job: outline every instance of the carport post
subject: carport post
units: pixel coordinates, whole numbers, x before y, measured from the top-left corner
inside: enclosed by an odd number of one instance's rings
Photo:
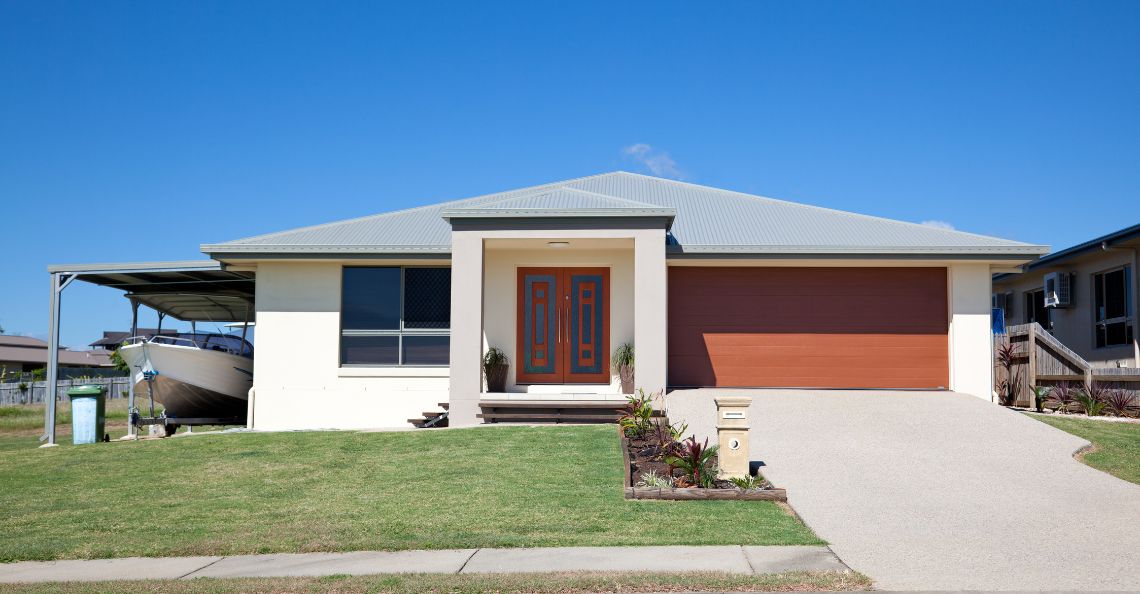
[[[128,364],[128,430],[127,439],[134,438],[137,436],[137,428],[134,423],[132,418],[135,408],[135,383],[133,380],[133,373]],[[130,300],[132,308],[132,318],[130,338],[137,336],[138,330],[138,312],[139,304],[136,299],[132,298]]]
[[[45,433],[41,440],[47,442],[40,447],[51,447],[56,445],[56,433],[55,429],[56,411],[56,396],[58,381],[58,357],[60,326],[61,294],[66,287],[76,276],[68,275],[65,281],[62,274],[54,271],[51,275],[51,290],[49,300],[49,330],[48,361],[46,373],[45,400]]]

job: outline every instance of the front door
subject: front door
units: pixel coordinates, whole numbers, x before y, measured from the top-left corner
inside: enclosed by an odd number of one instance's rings
[[[516,380],[517,384],[610,383],[609,362],[609,268],[518,268],[518,294],[517,351]]]

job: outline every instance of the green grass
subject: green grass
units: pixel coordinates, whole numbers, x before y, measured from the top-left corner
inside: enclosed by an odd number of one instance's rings
[[[7,518],[0,525],[0,560],[232,554],[280,552],[593,545],[728,544],[768,545],[822,543],[805,526],[775,503],[722,501],[627,501],[622,498],[621,456],[614,426],[504,427],[387,433],[341,432],[237,433],[37,449],[34,434],[4,438],[5,452],[0,458],[0,506]]]
[[[653,574],[642,573],[518,574],[459,575],[449,574],[420,574],[361,576],[338,576],[315,578],[272,578],[171,580],[5,585],[5,591],[14,594],[101,594],[107,592],[139,592],[232,594],[245,593],[335,593],[339,594],[372,593],[478,593],[487,592],[510,593],[569,594],[592,592],[681,592],[704,591],[737,592],[798,591],[848,591],[869,589],[871,585],[869,578],[853,572],[792,573],[745,576],[714,573]]]
[[[1094,449],[1081,455],[1080,459],[1088,465],[1128,481],[1140,484],[1140,423],[1109,422],[1069,417],[1032,415],[1035,419],[1092,442]]]

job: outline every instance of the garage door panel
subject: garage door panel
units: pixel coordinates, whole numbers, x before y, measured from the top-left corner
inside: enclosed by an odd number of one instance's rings
[[[674,386],[892,388],[938,388],[948,384],[946,269],[942,268],[702,268],[675,267],[670,269],[669,308],[669,381]]]

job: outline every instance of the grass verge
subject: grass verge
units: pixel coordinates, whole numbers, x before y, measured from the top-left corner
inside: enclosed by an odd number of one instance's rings
[[[0,525],[0,560],[243,554],[285,552],[548,546],[703,544],[781,545],[822,543],[806,526],[772,502],[696,501],[628,501],[622,498],[621,456],[613,425],[593,426],[503,427],[389,433],[331,432],[237,433],[37,449],[33,437],[25,437],[29,447],[7,450],[0,458],[0,506],[7,518]]]
[[[1082,454],[1079,459],[1088,465],[1133,483],[1140,484],[1140,423],[1116,423],[1061,416],[1030,415],[1032,418],[1092,442],[1093,450]]]
[[[477,592],[559,594],[598,592],[681,592],[704,591],[731,592],[803,591],[848,591],[869,589],[871,585],[869,578],[853,572],[790,573],[747,576],[713,573],[666,574],[629,573],[511,574],[462,575],[448,574],[416,574],[369,576],[339,576],[315,578],[272,578],[210,579],[73,583],[5,585],[6,591],[15,594],[100,594],[107,592],[207,593],[213,594],[260,593],[362,594],[367,593],[473,593]]]

